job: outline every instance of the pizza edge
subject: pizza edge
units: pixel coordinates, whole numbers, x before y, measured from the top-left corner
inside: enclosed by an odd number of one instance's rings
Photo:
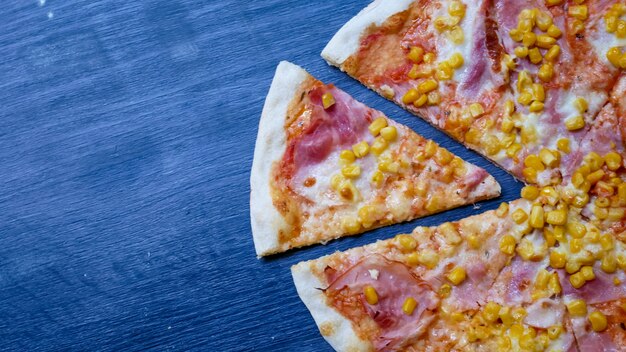
[[[341,67],[345,61],[359,50],[361,34],[372,24],[380,25],[393,15],[408,9],[413,0],[375,0],[353,17],[338,30],[322,51],[321,56],[331,65]]]
[[[315,273],[313,266],[321,267],[325,265],[326,261],[334,255],[330,255],[315,260],[309,261],[301,262],[291,267],[292,276],[298,295],[312,316],[321,334],[328,343],[337,351],[373,351],[374,347],[370,341],[362,339],[358,336],[352,322],[341,314],[328,304],[323,289],[329,285],[323,282]]]
[[[282,229],[289,229],[288,225],[284,218],[274,206],[271,194],[271,176],[274,163],[282,158],[286,148],[286,135],[284,126],[286,121],[287,111],[295,93],[299,88],[310,76],[306,71],[294,64],[282,60],[278,65],[265,101],[260,120],[250,178],[250,215],[253,238],[257,256],[263,256],[279,252],[282,248],[277,233]]]

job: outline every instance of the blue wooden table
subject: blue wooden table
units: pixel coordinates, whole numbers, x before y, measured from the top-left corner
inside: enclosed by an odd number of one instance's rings
[[[516,198],[521,185],[495,166],[326,64],[318,54],[339,27],[367,4],[366,0],[327,1],[273,0],[242,1],[226,0],[75,0],[5,0],[0,7],[0,312],[0,350],[34,351],[137,350],[180,351],[330,351],[291,284],[290,265],[408,231],[418,225],[431,225],[496,208],[499,202]],[[493,174],[503,184],[503,197],[495,200],[403,224],[261,260],[255,258],[249,219],[249,175],[259,116],[276,65],[282,59],[299,64],[324,81],[334,83],[367,104],[381,110]]]

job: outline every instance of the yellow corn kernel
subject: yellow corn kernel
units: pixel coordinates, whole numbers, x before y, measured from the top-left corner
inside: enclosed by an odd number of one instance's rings
[[[446,278],[454,285],[458,285],[462,283],[466,278],[466,272],[464,268],[459,266],[455,266],[446,276]]]
[[[343,230],[350,234],[355,234],[359,232],[361,228],[361,225],[357,217],[346,217],[342,219],[342,226]]]
[[[535,280],[535,288],[539,289],[540,290],[546,290],[551,276],[549,272],[545,269],[541,269],[538,273]]]
[[[545,100],[545,91],[543,85],[539,84],[540,83],[536,83],[532,85],[533,96],[534,96],[535,101],[544,102]]]
[[[549,290],[554,294],[560,294],[562,289],[561,288],[559,279],[558,274],[557,272],[553,272],[550,277],[548,285]]]
[[[424,152],[426,157],[429,158],[435,155],[435,154],[439,148],[435,142],[429,139],[424,148]]]
[[[379,170],[375,170],[372,175],[371,181],[377,188],[382,186],[382,184],[384,180],[384,174]]]
[[[531,32],[534,26],[534,20],[530,18],[526,18],[518,21],[518,28],[522,33]]]
[[[546,228],[543,229],[543,233],[546,244],[549,247],[553,247],[556,243],[556,238],[552,230],[546,227]]]
[[[322,101],[324,109],[328,109],[329,108],[333,105],[335,104],[335,100],[333,96],[330,92],[325,92],[322,97]]]
[[[618,16],[615,14],[611,15],[609,12],[604,18],[605,22],[605,29],[608,33],[612,33],[616,32],[617,28],[618,20]]]
[[[589,196],[586,192],[585,194],[579,195],[578,195],[573,199],[571,204],[576,207],[581,208],[585,206],[589,201]],[[588,186],[590,184],[587,182],[584,183]]]
[[[491,323],[495,322],[498,318],[501,307],[500,305],[494,302],[488,302],[485,306],[483,312],[483,317],[487,322]]]
[[[608,218],[608,210],[609,209],[596,207],[596,208],[593,209],[594,215],[595,215],[597,219],[604,220]]]
[[[543,228],[544,224],[544,211],[542,206],[540,205],[534,205],[531,210],[529,224],[534,228]]]
[[[435,75],[437,79],[441,81],[446,80],[450,80],[455,72],[449,63],[444,61],[438,64],[437,69]]]
[[[555,225],[565,225],[567,220],[567,212],[564,210],[554,210],[548,212],[546,217],[546,221],[548,224]]]
[[[524,144],[535,142],[537,137],[536,130],[533,126],[522,126],[520,133],[521,141]]]
[[[440,16],[434,19],[433,23],[434,26],[440,33],[448,28],[448,25],[445,17],[441,16]]]
[[[524,334],[518,339],[518,343],[521,348],[526,350],[533,349],[534,345],[534,341],[532,337],[528,335]]]
[[[619,38],[625,38],[626,36],[626,21],[622,20],[619,20],[617,24],[616,32],[616,36]]]
[[[543,103],[539,101],[534,101],[530,104],[529,109],[529,111],[532,112],[539,112],[543,111],[544,107],[544,103]]]
[[[544,56],[545,59],[549,61],[555,61],[558,57],[560,53],[560,46],[558,45],[554,45],[550,47],[550,48],[546,53]]]
[[[581,299],[576,299],[566,304],[569,313],[574,316],[583,316],[587,314],[587,307],[585,301]]]
[[[340,157],[340,162],[344,164],[348,164],[354,162],[356,158],[356,157],[353,151],[351,150],[344,150],[340,152],[340,154],[339,159]]]
[[[586,164],[590,168],[590,172],[596,171],[602,167],[604,163],[604,159],[600,155],[595,152],[590,152],[590,153],[586,155],[583,159]]]
[[[515,323],[510,327],[509,332],[510,336],[516,338],[520,338],[523,334],[524,328],[521,324],[517,323]]]
[[[524,318],[527,314],[527,311],[522,307],[517,307],[512,310],[512,316],[516,321],[520,321],[524,319]]]
[[[522,43],[525,47],[529,48],[533,46],[534,45],[536,41],[536,37],[535,33],[531,32],[526,32],[525,34],[524,32],[522,39]]]
[[[524,92],[520,93],[517,100],[520,104],[525,105],[529,105],[532,101],[533,98],[531,93],[527,92]]]
[[[511,312],[511,308],[504,306],[506,307],[501,307],[500,311],[499,312],[499,317],[502,322],[504,326],[511,326],[515,321],[513,317]]]
[[[467,237],[466,240],[470,248],[475,249],[476,249],[480,248],[481,243],[477,235],[471,235]]]
[[[556,240],[557,240],[560,242],[565,242],[567,239],[565,230],[564,226],[560,226],[556,225],[558,226],[554,226],[553,232]]]
[[[414,250],[417,246],[417,242],[411,235],[405,234],[401,234],[396,236],[396,239],[401,249],[408,251]]]
[[[361,169],[359,165],[354,164],[350,164],[343,167],[341,171],[343,176],[347,177],[348,178],[357,178],[359,177],[361,173]]]
[[[583,244],[582,239],[577,238],[573,238],[569,241],[570,251],[573,253],[577,253],[581,251],[582,249]]]
[[[539,189],[535,186],[531,185],[527,185],[522,188],[521,193],[521,197],[528,200],[532,201],[536,199],[539,195]]]
[[[508,203],[503,203],[505,202],[501,203],[499,207],[495,210],[496,216],[502,218],[507,215],[509,211],[509,207]]]
[[[547,33],[550,37],[554,38],[558,38],[561,36],[562,32],[555,24],[551,24],[553,25],[550,25],[547,31]]]
[[[462,29],[457,25],[451,28],[449,32],[447,32],[447,37],[455,44],[459,44],[463,43],[464,39],[464,33]]]
[[[458,52],[454,54],[447,60],[452,68],[457,69],[463,66],[464,62],[463,56],[459,53]]]
[[[585,122],[584,118],[580,115],[572,117],[571,117],[566,120],[565,123],[566,128],[570,131],[575,131],[585,127]]]
[[[472,117],[476,118],[484,114],[484,109],[481,103],[471,103],[469,107],[469,111]]]
[[[556,39],[548,35],[544,34],[537,36],[535,46],[546,49],[550,49],[556,43]]]
[[[375,206],[369,205],[363,205],[358,211],[358,216],[360,221],[364,227],[364,228],[368,228],[372,226],[374,222],[378,220],[380,215],[378,211]]]
[[[514,41],[518,42],[522,41],[524,32],[516,28],[514,28],[509,31],[509,35]]]
[[[436,267],[439,261],[439,257],[437,253],[434,251],[430,249],[424,249],[418,253],[418,257],[419,263],[425,266],[429,269],[432,269]]]
[[[622,56],[622,55],[621,51],[619,47],[612,47],[607,51],[606,56],[610,63],[619,68],[620,66],[620,60]]]
[[[450,164],[454,158],[454,155],[448,151],[444,148],[437,148],[437,151],[434,156],[435,161],[439,164],[443,166]]]
[[[569,279],[571,286],[577,289],[582,287],[586,282],[586,281],[580,272],[579,272],[570,276]]]
[[[524,90],[524,88],[525,88],[532,85],[533,81],[528,71],[526,70],[522,70],[518,75],[517,88],[520,92]]]
[[[529,51],[528,47],[524,46],[519,46],[514,49],[514,54],[519,58],[524,58],[528,56],[529,52]]]
[[[570,140],[567,138],[562,138],[557,141],[557,149],[565,153],[569,153],[570,151]]]
[[[381,136],[380,136],[376,138],[375,139],[370,148],[370,151],[375,155],[380,155],[385,151],[388,146],[388,143],[386,139],[385,139]]]
[[[419,107],[420,107],[424,105],[428,102],[428,96],[425,94],[421,94],[413,103],[414,106]]]
[[[442,284],[438,291],[439,296],[443,298],[449,297],[452,288],[451,287],[449,284]]]
[[[550,266],[554,268],[564,268],[566,264],[566,255],[561,252],[552,250],[550,254]]]
[[[537,49],[536,47],[529,50],[528,51],[528,56],[531,63],[536,64],[540,63],[542,60],[542,56],[538,48]],[[554,38],[548,37],[552,39]]]
[[[573,274],[580,270],[581,264],[580,262],[570,260],[569,262],[568,260],[565,266],[565,269],[568,274]]]
[[[622,254],[619,254],[616,258],[616,262],[620,269],[625,270],[626,270],[626,255]]]
[[[427,94],[427,101],[428,105],[438,105],[441,101],[441,97],[438,91],[432,91]]]
[[[439,232],[447,243],[452,245],[456,245],[462,242],[462,239],[452,223],[448,223],[441,224],[439,228]]]
[[[424,50],[420,47],[415,46],[417,47],[411,47],[411,48],[407,56],[410,60],[416,63],[420,63],[422,61],[424,54]]]
[[[586,5],[578,5],[576,6],[569,6],[568,10],[568,14],[573,17],[579,20],[583,21],[587,19],[588,17],[588,9]]]
[[[376,305],[378,302],[378,295],[374,287],[368,285],[364,287],[364,295],[368,304],[372,305]]]
[[[554,340],[558,339],[563,329],[561,325],[556,325],[549,327],[547,330],[548,335],[550,339]]]
[[[460,1],[454,0],[456,1],[452,1],[448,7],[448,13],[452,16],[457,16],[463,18],[465,15],[466,8],[464,4]]]
[[[402,306],[402,311],[407,315],[412,315],[414,311],[417,306],[417,302],[414,298],[410,297],[409,297],[407,298],[406,298]]]
[[[373,121],[369,126],[368,129],[372,136],[377,136],[383,128],[387,127],[388,123],[386,118],[384,117],[379,117]]]
[[[409,264],[411,266],[417,266],[419,263],[419,259],[418,254],[417,252],[413,252],[406,256],[407,264]]]
[[[520,224],[526,221],[528,217],[527,213],[522,209],[521,208],[517,208],[511,215],[513,220],[518,224]]]
[[[434,90],[438,87],[438,82],[433,79],[428,79],[418,85],[418,91],[423,94],[430,92]]]
[[[589,315],[588,319],[592,326],[592,329],[597,332],[601,332],[605,330],[607,328],[608,324],[607,319],[605,315],[599,311],[595,311],[590,314]]]
[[[369,152],[369,146],[367,142],[366,141],[362,141],[352,146],[352,150],[355,156],[358,158],[366,156]]]
[[[395,140],[397,137],[397,130],[395,126],[389,126],[382,128],[380,131],[381,136],[387,141],[391,142]]]
[[[379,170],[384,172],[393,173],[398,173],[400,168],[400,164],[398,162],[389,160],[384,160],[379,162],[378,167]]]
[[[544,148],[539,152],[539,157],[543,164],[550,168],[558,167],[560,163],[560,154],[557,152]]]
[[[580,270],[579,272],[582,277],[587,281],[591,281],[591,280],[595,279],[595,274],[592,266],[583,266]]]
[[[567,223],[567,229],[570,235],[574,238],[579,238],[577,239],[583,238],[587,231],[587,229],[584,224],[574,220],[572,220]]]
[[[500,251],[506,254],[511,255],[515,252],[516,241],[514,237],[510,235],[505,235],[500,239],[499,243]]]
[[[604,272],[609,273],[614,273],[617,269],[617,261],[614,252],[610,252],[605,254],[601,261],[601,268]]]
[[[599,169],[587,175],[586,180],[592,185],[596,183],[604,177],[606,173],[601,169]]]
[[[408,74],[409,78],[414,79],[422,78],[426,78],[431,76],[433,71],[432,68],[425,67],[421,67],[415,64],[414,64]]]
[[[538,155],[530,154],[525,158],[524,163],[525,167],[530,167],[538,171],[542,171],[546,169],[545,168],[544,165]]]
[[[536,17],[536,25],[540,30],[544,31],[544,32],[548,30],[549,26],[553,23],[552,19],[548,13],[542,11],[538,11]]]
[[[581,113],[583,113],[587,111],[588,109],[588,104],[587,100],[581,97],[579,97],[575,100],[574,104],[577,110]]]
[[[585,176],[583,176],[583,174],[577,171],[575,172],[574,172],[571,178],[571,181],[572,183],[575,187],[580,188],[583,184],[585,181]]]
[[[620,200],[621,204],[626,204],[626,183],[622,183],[618,185],[618,197]]]
[[[516,65],[515,61],[510,55],[506,54],[505,54],[502,59],[502,63],[510,70],[511,70],[515,69]]]
[[[506,155],[511,158],[516,158],[517,154],[521,151],[522,147],[519,143],[515,143],[508,147],[506,151]]]
[[[554,70],[553,65],[549,62],[547,62],[540,66],[538,73],[538,77],[544,82],[549,82],[552,78],[554,74]]]
[[[410,104],[414,102],[420,97],[420,93],[416,89],[412,88],[405,93],[402,99],[402,102],[405,104]]]
[[[622,164],[622,160],[621,155],[617,153],[612,151],[612,152],[607,153],[604,158],[608,169],[612,171],[614,171],[618,169],[621,165]]]

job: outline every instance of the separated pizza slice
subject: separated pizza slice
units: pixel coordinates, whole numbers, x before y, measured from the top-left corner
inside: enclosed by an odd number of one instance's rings
[[[492,1],[407,1],[377,0],[342,27],[321,54],[331,64],[337,66],[367,86],[427,120],[469,147],[488,157],[520,179],[543,186],[559,184],[571,176],[571,168],[576,165],[579,142],[588,132],[600,110],[607,101],[610,89],[618,78],[626,38],[616,29],[624,16],[624,5],[613,2],[591,1],[584,4],[557,2],[500,0]]]
[[[412,219],[500,195],[500,185],[485,170],[463,161],[431,140],[427,140],[381,113],[364,105],[332,85],[323,84],[295,65],[283,61],[278,67],[265,103],[260,123],[251,175],[251,222],[257,255],[261,256],[284,251],[291,248],[328,241],[345,235],[360,233],[369,229]]]
[[[299,295],[311,313],[324,338],[338,351],[445,350],[464,350],[464,346],[476,341],[474,318],[488,306],[489,292],[500,272],[515,255],[515,244],[528,230],[528,224],[511,215],[530,210],[530,205],[525,199],[510,204],[503,204],[499,209],[436,227],[418,227],[410,234],[399,235],[392,239],[298,264],[292,267],[292,274]],[[517,315],[514,322],[522,318]]]

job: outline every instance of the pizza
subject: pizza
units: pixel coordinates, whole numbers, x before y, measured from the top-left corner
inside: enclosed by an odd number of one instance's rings
[[[358,233],[381,226],[405,221],[500,195],[500,186],[485,170],[464,161],[432,141],[424,138],[378,111],[367,107],[333,85],[324,84],[296,65],[282,61],[277,69],[267,97],[260,122],[251,175],[251,222],[257,255],[261,256]]]
[[[553,199],[553,186],[547,186],[531,202],[527,189],[523,191],[525,197],[479,215],[434,227],[418,227],[410,234],[402,234],[390,239],[292,266],[292,274],[299,296],[310,311],[324,338],[338,351],[626,351],[626,244],[620,234],[599,228],[572,209],[566,210],[563,198]],[[557,195],[566,191],[558,189]]]
[[[526,183],[519,199],[482,214],[434,227],[418,227],[410,234],[400,234],[394,238],[294,265],[291,272],[299,295],[311,313],[323,337],[338,351],[626,351],[626,170],[624,166],[626,139],[626,69],[626,3],[614,1],[457,1],[376,0],[341,28],[322,52],[324,58],[370,88],[417,115],[488,158]]]
[[[534,1],[500,0],[467,2],[456,0],[437,1],[377,0],[344,25],[328,44],[321,54],[329,63],[338,67],[370,88],[441,129],[454,138],[489,158],[521,180],[542,185],[557,184],[570,177],[573,169],[579,163],[580,143],[592,128],[600,110],[607,104],[611,91],[626,65],[626,56],[622,50],[626,44],[625,23],[626,4],[613,1],[567,1],[558,0]]]

